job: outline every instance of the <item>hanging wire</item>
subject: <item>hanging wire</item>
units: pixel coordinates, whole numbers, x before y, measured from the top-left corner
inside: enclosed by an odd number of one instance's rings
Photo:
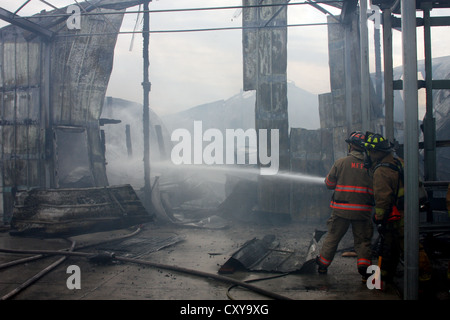
[[[324,26],[339,24],[337,23],[308,23],[304,24],[294,24],[274,26],[260,27],[222,27],[212,28],[190,29],[184,29],[162,30],[151,30],[147,32],[151,34],[164,33],[180,33],[195,32],[218,31],[234,30],[255,29],[268,29],[273,28],[296,27]],[[121,32],[98,33],[89,33],[80,34],[82,33],[64,34],[57,34],[56,37],[70,37],[79,36],[77,37],[86,36],[102,36],[122,34],[133,34],[138,33],[142,35],[143,31],[119,31]]]
[[[276,7],[298,5],[312,5],[310,0],[303,2],[291,2],[289,0],[284,4],[262,4],[242,6],[201,7],[197,8],[160,9],[158,10],[141,10],[141,5],[138,10],[128,11],[114,11],[102,12],[99,10],[95,12],[87,12],[85,9],[82,16],[102,16],[118,14],[138,14],[138,18],[141,13],[170,13],[195,11],[218,10],[241,10],[247,8]],[[238,30],[261,28],[262,27],[244,27],[218,27],[208,28],[186,29],[160,30],[153,30],[147,31],[152,34],[163,33],[176,33],[199,32],[215,31]],[[57,34],[56,37],[73,37],[96,36],[102,36],[126,34],[131,34],[133,35],[137,33],[142,34],[142,30],[137,32],[135,28],[133,31],[123,31],[99,33],[77,33]],[[334,23],[306,23],[302,24],[291,24],[283,26],[276,26],[277,28],[284,27],[298,27],[321,26],[329,25]],[[342,0],[322,0],[320,1],[314,1],[314,3],[321,3],[331,5],[334,3],[338,3],[342,4]],[[65,13],[59,13],[55,14],[44,14],[46,18],[68,17],[69,15]],[[33,15],[35,16],[23,17],[19,17],[24,19],[40,17],[42,15]],[[274,28],[267,25],[263,28]],[[101,9],[98,6],[97,9]]]
[[[130,14],[143,13],[147,12],[151,14],[160,13],[174,13],[178,12],[201,11],[224,10],[236,10],[248,8],[275,7],[283,6],[304,5],[311,5],[311,1],[306,1],[302,2],[297,2],[293,3],[289,2],[285,4],[265,4],[242,6],[232,6],[210,7],[187,8],[169,9],[143,10],[137,10],[123,12],[119,11],[101,12],[89,12],[83,13],[83,16],[98,15]],[[330,5],[333,3],[338,3],[342,4],[344,2],[341,0],[323,0],[321,1],[314,1],[314,3],[321,4],[326,4]],[[57,13],[53,14],[45,14],[45,17],[62,17],[69,16],[65,13]],[[39,15],[35,15],[31,16],[27,16],[19,17],[27,19],[39,17]]]
[[[139,12],[136,18],[136,21],[135,26],[133,30],[133,32],[136,32],[137,28],[139,24],[140,13]],[[129,51],[132,51],[134,42],[134,37],[135,33],[133,33],[132,38],[130,44]],[[141,5],[139,5],[139,10],[140,12]]]

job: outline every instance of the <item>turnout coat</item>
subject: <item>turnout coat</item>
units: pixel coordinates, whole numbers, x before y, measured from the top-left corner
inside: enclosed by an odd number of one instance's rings
[[[334,191],[330,206],[335,214],[340,217],[355,220],[365,220],[371,218],[373,205],[373,189],[372,180],[367,169],[364,168],[364,157],[363,153],[356,151],[351,151],[348,156],[337,160],[333,165],[325,179],[325,183],[328,189],[333,189]]]

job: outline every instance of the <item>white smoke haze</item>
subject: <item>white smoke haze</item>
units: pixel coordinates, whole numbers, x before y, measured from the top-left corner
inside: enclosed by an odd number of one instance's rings
[[[150,79],[152,86],[150,97],[151,108],[160,116],[178,112],[197,105],[226,98],[240,91],[242,87],[242,47],[241,30],[164,33],[150,33]],[[329,92],[327,25],[288,27],[288,79],[295,82],[297,86],[314,94]],[[137,102],[142,102],[142,34],[119,34],[115,50],[114,66],[109,85],[107,95]],[[220,10],[189,11],[150,13],[150,31],[173,30],[185,30],[228,27],[240,27],[242,16],[236,16],[237,9]],[[194,8],[230,7],[243,5],[241,0],[199,0],[195,1],[175,0],[161,0],[150,2],[150,10]],[[327,23],[326,15],[310,5],[291,5],[288,9],[288,24]],[[450,41],[445,41],[448,31],[448,27],[432,27],[433,58],[449,55],[450,49]],[[138,19],[138,31],[142,29],[142,14],[131,13],[125,15],[121,28],[122,32],[133,32]],[[18,12],[22,16],[30,16],[43,10],[52,11],[51,7],[39,1],[31,1]],[[401,32],[393,30],[393,49],[394,67],[402,65],[401,42]],[[371,73],[375,71],[374,58],[373,21],[368,21],[370,66]],[[7,10],[14,12],[24,3],[13,0],[2,0],[1,6]],[[422,27],[417,29],[418,60],[424,59]],[[54,0],[49,2],[58,7],[74,4],[73,0]],[[431,11],[431,16],[449,16],[449,10],[437,9]],[[340,10],[327,5],[323,6],[333,14],[339,14]],[[127,12],[136,12],[139,6],[127,8]],[[5,21],[0,21],[0,26],[8,25]],[[133,46],[130,52],[133,37]]]
[[[218,202],[224,201],[226,197],[227,182],[240,180],[257,181],[262,172],[256,163],[252,163],[250,159],[256,159],[258,148],[240,145],[234,145],[233,161],[222,164],[207,164],[203,161],[198,164],[176,164],[171,158],[171,153],[177,142],[171,141],[171,132],[165,128],[165,125],[159,117],[151,111],[150,116],[151,121],[150,136],[150,172],[152,186],[158,176],[160,189],[170,188],[177,184],[200,189],[199,193],[206,192],[204,196],[213,194],[213,198]],[[142,112],[142,105],[121,99],[107,98],[102,114],[102,118],[122,120],[120,124],[109,124],[102,127],[105,132],[107,172],[109,183],[113,185],[130,184],[137,190],[143,188],[144,184],[143,140],[141,116]],[[283,181],[287,183],[295,182],[307,184],[319,185],[323,184],[323,177],[310,176],[306,174],[277,171],[275,175],[270,175],[271,179]],[[165,154],[161,154],[155,129],[155,125],[161,125],[162,129]],[[127,124],[131,126],[132,154],[130,157],[127,151],[125,129]],[[198,149],[202,152],[209,142],[203,141],[202,148]],[[245,154],[238,164],[238,154]],[[194,154],[191,154],[191,159],[194,160]],[[226,150],[223,151],[225,161]],[[206,126],[201,133],[207,130]]]
[[[170,135],[173,130],[163,117],[188,110],[193,107],[227,99],[242,91],[242,30],[150,33],[150,80],[152,84],[150,95],[151,121],[151,144],[150,149],[152,178],[158,175],[165,176],[164,169],[189,175],[203,173],[210,178],[213,171],[222,174],[223,168],[209,166],[193,167],[179,167],[167,166],[167,159],[162,161],[153,121],[163,121],[167,126],[164,142],[170,157]],[[115,109],[113,115],[101,115],[106,118],[121,119],[121,124],[110,124],[103,127],[106,134],[106,150],[108,177],[110,184],[130,183],[138,189],[144,185],[142,113],[142,34],[119,34],[115,50],[113,70],[106,95],[137,103],[133,108]],[[310,93],[309,99],[288,99],[290,126],[314,129],[319,128],[317,105],[317,95],[329,92],[328,42],[327,25],[288,27],[288,79],[297,87]],[[156,13],[150,13],[150,32],[165,30],[185,30],[228,27],[241,27],[242,23],[236,9],[214,10]],[[150,10],[238,6],[242,5],[242,0],[160,0],[150,2]],[[310,5],[294,5],[288,7],[288,24],[327,23],[327,16]],[[432,27],[433,58],[448,55],[450,51],[450,42],[442,40],[447,38],[448,27]],[[138,20],[138,32],[142,27],[142,16],[135,13],[125,15],[121,29],[124,32],[133,31]],[[44,9],[49,11],[53,9],[39,1],[31,1],[18,13],[22,16],[30,16]],[[394,66],[402,66],[401,44],[401,32],[393,30]],[[374,72],[373,23],[368,21],[370,68]],[[125,139],[125,127],[127,123],[131,128],[133,155],[128,158]],[[24,3],[14,0],[2,0],[1,7],[13,12]],[[418,59],[423,59],[423,33],[417,28]],[[49,2],[59,7],[75,4],[73,0],[50,0]],[[231,174],[236,171],[241,173],[249,168],[228,165],[225,169]],[[449,16],[449,10],[432,10],[431,16]],[[298,113],[298,106],[309,108],[309,115]],[[324,5],[332,14],[339,14],[340,10]],[[245,115],[236,113],[236,122]],[[321,177],[311,177],[311,182],[319,181]],[[307,118],[309,127],[299,121]],[[276,177],[287,177],[285,173],[279,172]],[[245,92],[241,96],[251,96],[254,92]],[[247,128],[239,124],[229,128]],[[126,10],[136,11],[140,8],[136,6]],[[5,21],[0,21],[0,26],[7,25]],[[220,118],[222,114],[216,111],[216,117]],[[307,177],[297,177],[307,182]],[[196,119],[187,118],[191,123]],[[133,47],[129,49],[133,37]],[[292,174],[288,179],[295,179]],[[256,168],[253,177],[257,176]],[[288,89],[288,94],[294,90]]]

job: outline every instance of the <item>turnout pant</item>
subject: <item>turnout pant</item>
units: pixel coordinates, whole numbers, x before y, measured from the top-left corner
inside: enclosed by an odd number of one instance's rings
[[[382,257],[381,270],[381,276],[384,281],[388,282],[392,282],[395,275],[400,258],[403,254],[404,250],[404,237],[403,220],[400,221],[388,222],[386,226],[386,230],[383,234],[384,242],[381,253]]]
[[[372,264],[371,257],[372,253],[371,244],[373,233],[373,224],[370,219],[362,220],[355,220],[343,218],[336,215],[333,213],[327,222],[328,231],[320,251],[320,255],[318,261],[319,264],[325,267],[329,266],[333,260],[338,246],[342,238],[346,233],[350,225],[352,225],[352,230],[354,241],[354,248],[357,255],[357,267],[361,274],[365,273],[368,266]]]

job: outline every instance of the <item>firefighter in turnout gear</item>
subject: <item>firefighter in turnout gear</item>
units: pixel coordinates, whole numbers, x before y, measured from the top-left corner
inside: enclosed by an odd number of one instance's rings
[[[366,133],[366,138],[365,147],[371,163],[370,165],[373,176],[373,186],[375,205],[375,212],[373,220],[381,237],[383,238],[383,245],[381,246],[379,254],[381,258],[381,278],[384,283],[392,283],[396,270],[404,249],[404,215],[403,200],[404,196],[403,173],[403,160],[395,155],[393,151],[393,145],[380,134],[372,134]]]
[[[348,144],[348,155],[336,161],[329,172],[325,179],[326,188],[334,190],[330,206],[333,209],[331,215],[327,222],[328,231],[323,243],[320,253],[316,260],[319,274],[326,274],[328,269],[335,255],[339,243],[351,224],[353,234],[355,251],[357,255],[357,270],[362,275],[363,280],[367,279],[367,267],[372,264],[371,259],[371,241],[373,234],[373,224],[371,219],[373,207],[373,195],[372,180],[368,172],[364,167],[364,147],[365,135],[361,132],[353,132],[346,141]]]

